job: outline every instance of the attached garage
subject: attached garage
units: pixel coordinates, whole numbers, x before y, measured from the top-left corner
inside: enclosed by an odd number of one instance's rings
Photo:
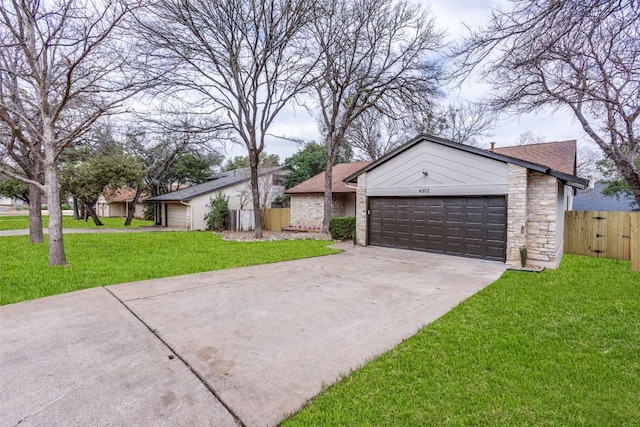
[[[166,203],[166,226],[171,227],[187,228],[189,225],[188,211],[189,207],[181,204]]]
[[[575,176],[576,141],[566,141],[520,147],[505,154],[464,145],[428,135],[421,135],[345,179],[346,183],[356,188],[356,239],[358,244],[423,251],[503,262],[520,267],[521,247],[527,248],[527,264],[556,268],[562,256],[564,211],[570,209],[573,196],[573,188],[584,188],[589,181]]]
[[[506,251],[506,222],[507,212],[505,196],[476,196],[474,197],[373,197],[369,199],[369,212],[368,241],[370,245],[423,251],[500,261],[505,261]]]

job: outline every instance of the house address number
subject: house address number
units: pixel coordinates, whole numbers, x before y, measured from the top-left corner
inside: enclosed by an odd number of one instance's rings
[[[430,193],[430,188],[419,188],[418,192],[422,194],[426,194]]]

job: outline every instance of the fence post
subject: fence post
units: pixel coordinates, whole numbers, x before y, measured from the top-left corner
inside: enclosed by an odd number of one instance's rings
[[[632,214],[630,220],[631,218],[630,231],[630,249],[631,271],[640,271],[640,213],[636,214]]]

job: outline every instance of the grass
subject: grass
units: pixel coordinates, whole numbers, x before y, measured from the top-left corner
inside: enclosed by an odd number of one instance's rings
[[[284,425],[288,427],[315,425],[365,426],[493,426],[502,425],[525,426],[635,426],[640,425],[640,273],[630,271],[629,262],[565,255],[561,268],[539,274],[507,271],[503,277],[400,345],[329,388]]]
[[[69,216],[63,216],[63,228],[125,228],[124,223],[126,218],[100,218],[104,225],[104,227],[97,227],[90,218],[89,221],[75,220]],[[26,216],[0,216],[0,230],[14,230],[29,229],[29,218]],[[154,221],[150,221],[134,219],[128,228],[137,228],[143,226],[152,226]],[[48,216],[43,216],[43,228],[48,227]]]
[[[42,244],[28,244],[28,236],[0,237],[0,305],[99,286],[163,277],[304,258],[340,252],[329,248],[327,241],[301,240],[266,242],[228,242],[213,233],[183,232],[157,233],[68,234],[64,236],[68,267],[48,267],[48,244]]]

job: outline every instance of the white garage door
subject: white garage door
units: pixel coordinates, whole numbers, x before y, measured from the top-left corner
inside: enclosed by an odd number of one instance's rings
[[[188,207],[181,204],[167,204],[167,227],[179,227],[184,228],[190,226],[187,222],[187,211]]]

